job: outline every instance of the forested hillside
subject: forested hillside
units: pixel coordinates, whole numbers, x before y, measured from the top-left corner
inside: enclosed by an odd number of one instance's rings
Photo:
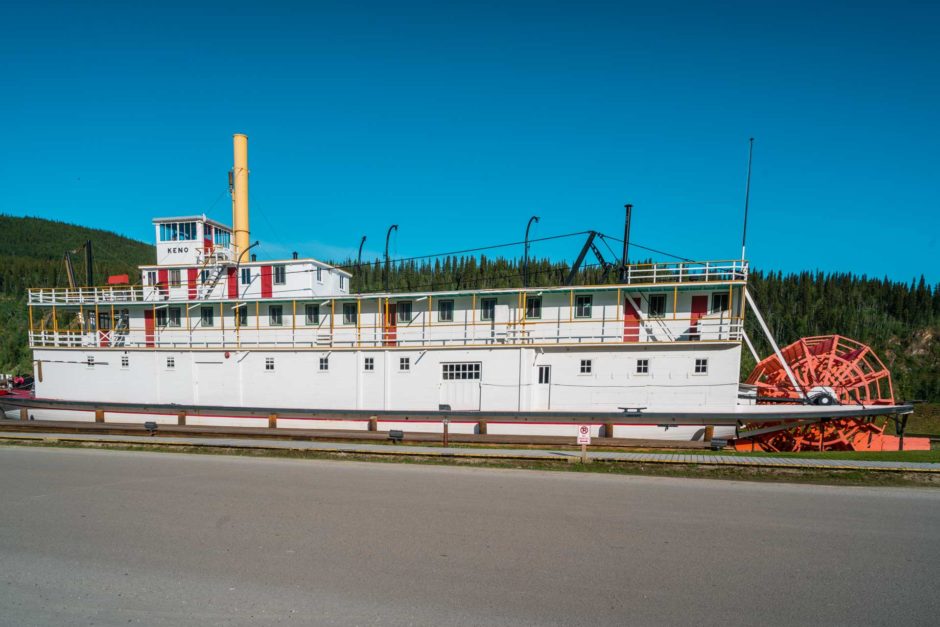
[[[27,372],[31,370],[27,339],[26,288],[31,287],[68,285],[63,259],[65,251],[75,251],[90,239],[94,253],[94,284],[99,285],[105,283],[108,275],[127,273],[132,277],[137,275],[136,265],[155,262],[153,246],[109,232],[40,218],[0,216],[0,369],[4,372]],[[84,283],[85,271],[84,254],[72,255],[78,283]]]
[[[940,286],[927,285],[923,279],[911,284],[844,274],[803,273],[786,275],[753,271],[749,287],[781,346],[804,336],[838,333],[871,345],[893,373],[898,398],[940,401]],[[25,288],[29,286],[60,286],[66,283],[62,254],[91,239],[95,250],[95,283],[103,283],[107,275],[126,272],[136,277],[136,265],[153,262],[153,247],[115,234],[41,219],[0,216],[0,371],[29,371],[30,365],[26,342]],[[522,286],[522,276],[520,260],[482,256],[406,262],[393,266],[389,281],[392,291],[461,289]],[[378,262],[364,264],[360,272],[350,260],[337,262],[354,273],[352,289],[367,292],[383,289],[383,265]],[[530,285],[560,284],[568,274],[568,264],[541,259],[530,262]],[[771,351],[751,315],[746,320],[747,331],[763,356]],[[602,283],[603,270],[593,265],[581,270],[577,283]],[[746,375],[755,364],[746,350],[741,375]],[[76,275],[84,277],[83,258],[76,258]]]

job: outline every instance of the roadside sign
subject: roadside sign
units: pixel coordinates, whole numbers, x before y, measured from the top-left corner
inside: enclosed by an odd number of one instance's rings
[[[582,445],[590,445],[591,441],[591,437],[590,428],[588,425],[580,425],[578,431],[577,440],[577,444]]]

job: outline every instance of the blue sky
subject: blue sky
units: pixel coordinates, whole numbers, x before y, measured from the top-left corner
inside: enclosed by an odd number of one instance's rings
[[[367,253],[380,254],[388,224],[399,223],[392,254],[407,256],[520,240],[529,215],[540,215],[534,237],[591,229],[621,235],[624,202],[634,203],[633,241],[698,260],[739,256],[748,136],[756,137],[747,253],[763,269],[849,271],[906,280],[921,274],[938,283],[940,161],[940,11],[927,3],[482,2],[478,3],[242,3],[23,3],[5,6],[0,24],[1,213],[47,217],[111,229],[149,242],[152,216],[201,213],[230,222],[226,174],[231,165],[231,133],[244,131],[250,138],[252,232],[266,257],[294,251],[327,258],[354,253],[362,234],[368,236]],[[581,242],[565,240],[534,244],[532,254],[573,259]]]

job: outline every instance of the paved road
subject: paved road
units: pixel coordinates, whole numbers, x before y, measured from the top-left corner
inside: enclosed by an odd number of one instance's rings
[[[4,624],[587,624],[935,624],[940,608],[936,585],[940,571],[940,490],[830,487],[409,465],[82,450],[0,447],[0,621]]]

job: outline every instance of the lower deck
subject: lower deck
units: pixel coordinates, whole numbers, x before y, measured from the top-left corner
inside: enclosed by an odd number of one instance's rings
[[[645,407],[652,411],[691,408],[730,411],[737,402],[740,356],[740,343],[699,342],[684,345],[623,344],[570,347],[499,347],[419,349],[393,348],[330,350],[195,350],[35,349],[36,397],[84,401],[340,410],[435,411],[445,408],[462,411],[619,411],[624,407]]]

